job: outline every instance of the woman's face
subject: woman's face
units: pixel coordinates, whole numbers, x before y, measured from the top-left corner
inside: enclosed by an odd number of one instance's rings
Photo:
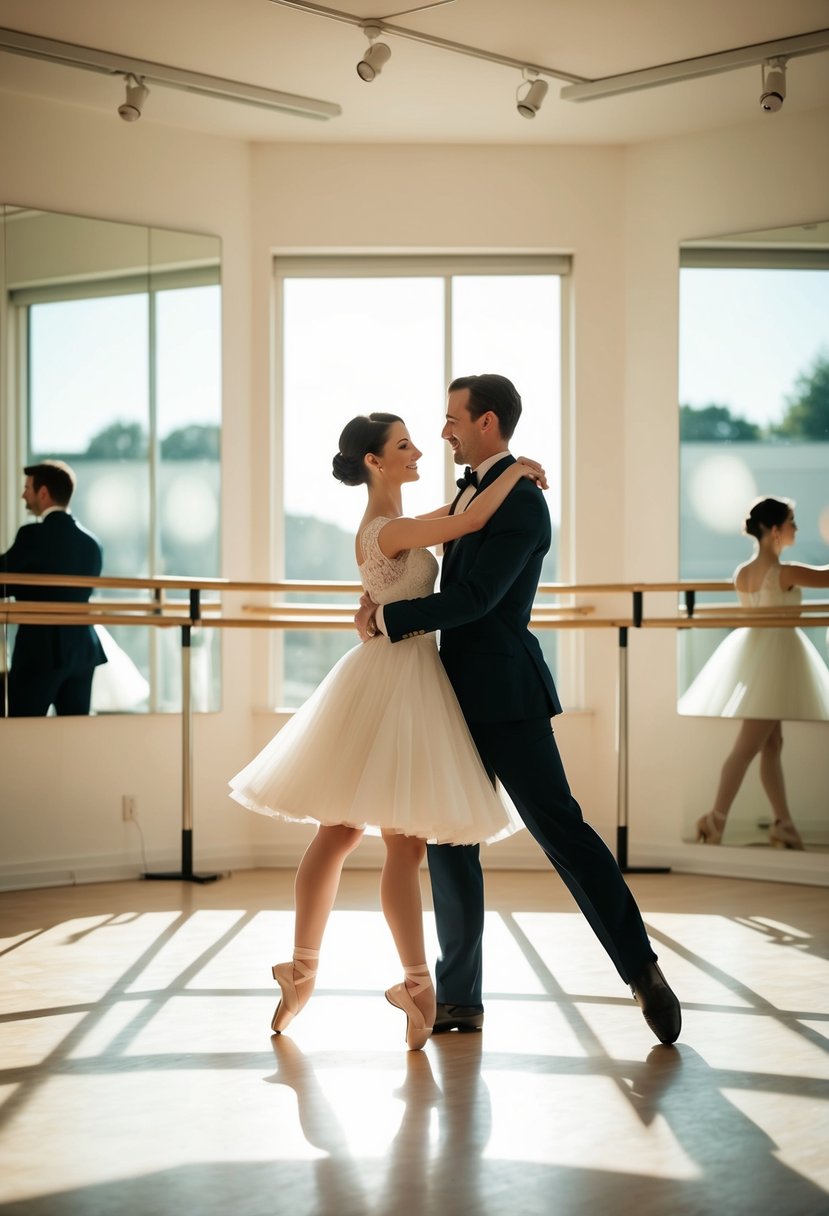
[[[796,539],[797,527],[792,509],[790,509],[786,520],[778,527],[774,529],[777,535],[779,546],[781,550],[794,544]]]
[[[414,445],[403,422],[396,422],[391,425],[388,437],[378,459],[378,465],[384,477],[392,484],[398,485],[420,479],[416,463],[423,454]]]

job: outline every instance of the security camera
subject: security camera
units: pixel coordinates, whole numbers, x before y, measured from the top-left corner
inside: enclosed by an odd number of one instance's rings
[[[777,112],[782,108],[786,93],[786,73],[784,63],[776,61],[769,61],[764,65],[763,74],[763,90],[760,97],[760,103],[763,110],[767,112]]]
[[[142,81],[133,76],[127,76],[126,81],[126,95],[125,100],[118,108],[119,117],[126,122],[135,122],[142,116],[142,109],[149,94],[149,90]]]

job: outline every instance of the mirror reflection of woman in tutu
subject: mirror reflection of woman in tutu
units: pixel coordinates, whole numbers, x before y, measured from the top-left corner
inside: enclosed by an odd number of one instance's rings
[[[319,829],[300,862],[295,883],[294,958],[271,969],[283,995],[270,1026],[280,1034],[305,1005],[314,987],[322,938],[335,899],[344,862],[366,830],[381,834],[387,850],[380,885],[381,903],[406,977],[387,991],[387,999],[407,1015],[406,1043],[411,1050],[423,1047],[435,1022],[436,998],[425,956],[419,872],[428,840],[460,845],[499,839],[522,827],[513,809],[500,800],[484,768],[439,657],[434,634],[420,634],[394,645],[382,634],[350,650],[262,752],[231,781],[231,797],[249,809],[294,822],[316,823]],[[348,486],[366,486],[369,500],[354,543],[363,587],[376,603],[429,595],[434,586],[438,563],[427,549],[481,529],[522,477],[547,488],[542,467],[522,457],[478,495],[463,514],[450,514],[451,503],[424,517],[403,517],[401,486],[417,480],[420,455],[400,418],[383,412],[353,419],[343,431],[333,465],[334,477]]]
[[[802,850],[804,846],[789,810],[781,761],[783,720],[829,720],[829,673],[817,650],[798,627],[739,628],[729,634],[678,702],[681,714],[742,719],[736,742],[722,768],[713,808],[696,823],[697,842],[720,845],[730,809],[753,757],[760,754],[760,778],[774,814],[768,837],[774,847]],[[743,530],[757,542],[755,555],[736,569],[733,581],[742,606],[756,609],[800,605],[803,588],[829,588],[829,568],[780,561],[781,552],[795,543],[797,530],[792,500],[769,497],[753,502]]]

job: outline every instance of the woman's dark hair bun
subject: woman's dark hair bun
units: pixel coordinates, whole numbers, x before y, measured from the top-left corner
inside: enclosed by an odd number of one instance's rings
[[[367,454],[380,455],[394,423],[403,421],[398,416],[386,413],[374,412],[368,415],[357,416],[346,425],[339,439],[339,450],[333,459],[332,466],[333,477],[347,485],[354,486],[368,483],[369,475],[365,460]]]
[[[354,486],[366,483],[367,475],[363,462],[353,456],[347,456],[340,452],[336,452],[332,462],[332,472],[335,479],[349,486]]]
[[[788,519],[790,511],[794,509],[794,500],[769,497],[755,500],[744,523],[744,532],[758,540],[773,527],[780,527]]]

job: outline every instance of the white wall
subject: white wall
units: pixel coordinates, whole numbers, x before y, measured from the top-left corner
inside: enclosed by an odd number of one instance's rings
[[[223,239],[225,407],[223,541],[227,577],[268,577],[273,540],[268,527],[269,461],[275,438],[271,407],[271,256],[274,251],[401,250],[570,251],[575,265],[571,520],[577,558],[572,578],[585,581],[674,578],[676,570],[677,503],[676,316],[678,241],[687,237],[826,217],[829,194],[825,156],[828,113],[787,118],[629,151],[613,148],[245,146],[166,129],[144,121],[128,129],[109,116],[0,95],[0,197],[5,201],[218,234]],[[136,793],[152,863],[176,864],[178,844],[178,725],[175,718],[3,723],[0,734],[5,872],[102,874],[137,864],[134,830],[119,823],[120,793]],[[263,639],[229,630],[225,642],[225,704],[222,714],[196,719],[196,842],[199,867],[295,862],[309,830],[284,828],[236,810],[225,796],[225,780],[271,735],[277,720],[264,710]],[[673,758],[681,741],[675,713],[673,636],[653,632],[632,637],[632,859],[666,859],[692,868],[702,851],[679,843],[684,777]],[[616,813],[615,696],[616,637],[588,632],[584,640],[586,713],[561,718],[557,730],[574,790],[597,828],[613,845]],[[535,864],[541,856],[524,834],[492,850],[492,864]],[[777,871],[821,880],[819,859],[785,856]],[[718,766],[722,742],[702,734],[698,770]],[[713,863],[738,873],[752,860],[737,850],[717,850]],[[378,853],[369,846],[356,855],[365,863]]]

